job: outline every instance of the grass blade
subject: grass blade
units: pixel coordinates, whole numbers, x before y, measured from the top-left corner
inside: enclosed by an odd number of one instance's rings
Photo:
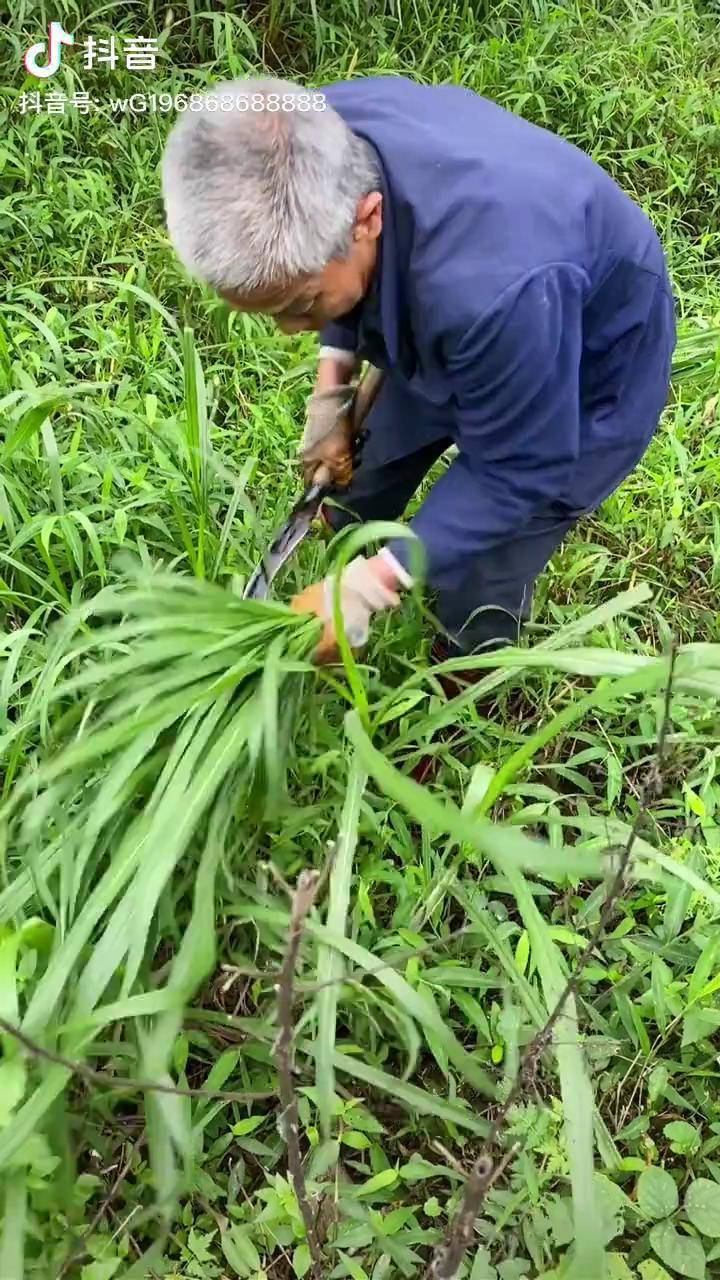
[[[27,1174],[25,1169],[20,1169],[4,1179],[4,1198],[2,1236],[0,1240],[0,1275],[3,1280],[24,1280],[24,1250],[27,1206]]]
[[[449,1125],[464,1129],[481,1137],[487,1136],[489,1125],[472,1111],[456,1103],[450,1103],[428,1091],[409,1084],[372,1065],[360,1057],[336,1050],[333,1054],[333,1065],[336,1071],[389,1095],[407,1107],[411,1115],[416,1113],[435,1117]],[[302,1042],[299,1046],[304,1053],[314,1058],[316,1047],[310,1042]]]
[[[579,1040],[574,999],[568,999],[554,1030],[554,1048],[558,1069],[563,1107],[565,1139],[570,1171],[575,1241],[570,1274],[577,1280],[604,1280],[604,1248],[599,1228],[602,1218],[593,1183],[593,1158],[594,1142],[593,1119],[595,1105],[587,1067]],[[557,948],[522,875],[514,871],[509,877],[538,968],[548,1013],[554,1009],[565,987],[566,973]]]
[[[337,980],[342,977],[343,969],[342,955],[336,947],[323,944],[318,949],[317,979],[319,984],[328,984],[317,995],[316,1077],[321,1128],[325,1138],[330,1137],[332,1124],[332,1105],[334,1097],[334,1059],[336,1035],[336,1018],[338,991]],[[330,876],[327,921],[328,932],[338,938],[344,937],[347,926],[354,857],[358,834],[360,807],[366,784],[366,776],[354,755],[348,773],[345,797]]]
[[[445,833],[487,855],[503,871],[521,867],[547,877],[579,876],[598,879],[604,875],[604,860],[600,857],[585,854],[577,855],[570,849],[559,850],[539,840],[532,840],[519,831],[483,820],[464,817],[455,806],[438,800],[426,789],[394,768],[371,742],[361,725],[357,713],[351,710],[345,718],[346,732],[363,766],[386,793],[405,807],[412,816],[437,834]]]

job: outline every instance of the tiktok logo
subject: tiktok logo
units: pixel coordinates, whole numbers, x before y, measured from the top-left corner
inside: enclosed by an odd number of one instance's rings
[[[74,35],[67,33],[60,22],[52,21],[49,26],[48,38],[49,52],[45,41],[41,41],[31,46],[24,55],[24,64],[27,72],[37,78],[46,79],[55,74],[61,66],[61,45],[74,45]],[[47,61],[44,65],[38,62],[39,57],[48,53]]]

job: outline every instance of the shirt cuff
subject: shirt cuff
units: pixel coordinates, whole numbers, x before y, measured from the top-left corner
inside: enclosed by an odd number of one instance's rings
[[[324,345],[319,348],[318,359],[332,358],[351,366],[355,364],[357,357],[354,351],[333,346]]]

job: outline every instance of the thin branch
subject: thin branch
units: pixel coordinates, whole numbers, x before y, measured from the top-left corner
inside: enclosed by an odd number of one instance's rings
[[[287,947],[277,988],[277,1007],[279,1031],[275,1046],[280,1098],[282,1108],[278,1122],[280,1131],[286,1145],[288,1170],[304,1223],[315,1276],[321,1275],[322,1257],[313,1212],[308,1199],[299,1141],[299,1123],[298,1104],[293,1081],[294,1026],[293,1022],[294,980],[305,920],[315,900],[320,882],[320,874],[314,870],[304,870],[300,875],[291,900],[291,914]]]
[[[153,1092],[209,1101],[243,1102],[268,1100],[277,1096],[275,1091],[255,1091],[243,1092],[185,1087],[158,1082],[119,1076],[93,1068],[84,1062],[72,1059],[46,1048],[30,1037],[19,1027],[0,1017],[0,1031],[14,1038],[25,1050],[29,1056],[61,1066],[90,1084],[119,1091]],[[472,923],[460,927],[444,937],[416,948],[408,948],[395,960],[381,961],[358,976],[348,975],[299,988],[298,996],[314,995],[329,986],[348,984],[362,985],[363,980],[384,971],[404,969],[408,959],[441,949],[451,942],[475,930],[477,926]],[[248,970],[247,974],[259,979],[281,981],[283,968],[275,970]],[[321,878],[326,879],[328,862]],[[221,966],[228,971],[232,966]]]
[[[113,1075],[107,1072],[95,1070],[83,1062],[70,1059],[60,1054],[44,1048],[15,1025],[0,1016],[0,1030],[14,1038],[32,1057],[62,1066],[72,1074],[78,1076],[91,1084],[116,1090],[139,1092],[154,1092],[192,1098],[241,1102],[268,1099],[276,1096],[274,1091],[242,1092],[213,1090],[177,1086],[155,1081]]]
[[[608,888],[598,921],[547,1021],[530,1042],[522,1055],[515,1080],[509,1094],[495,1115],[488,1135],[468,1177],[459,1208],[425,1273],[424,1280],[455,1280],[465,1253],[472,1241],[475,1223],[490,1188],[505,1169],[519,1148],[518,1143],[495,1164],[491,1152],[501,1134],[511,1109],[534,1082],[539,1060],[552,1039],[554,1029],[562,1016],[568,1000],[577,993],[582,974],[595,950],[604,937],[606,927],[622,894],[634,847],[651,802],[659,799],[662,793],[663,771],[669,725],[677,646],[673,643],[670,654],[662,717],[655,758],[641,792],[640,804],[615,874]]]
[[[145,1134],[143,1132],[132,1146],[125,1160],[121,1165],[113,1184],[80,1239],[73,1244],[55,1280],[62,1280],[73,1263],[85,1253],[85,1244],[103,1218],[105,1213],[111,1205],[120,1187],[129,1173],[133,1159],[143,1142]],[[139,1205],[131,1212],[136,1213]]]
[[[528,1053],[537,1042],[543,1041],[540,1051],[547,1045],[556,1024],[562,1015],[567,1000],[577,992],[581,977],[595,950],[604,937],[605,929],[625,888],[625,882],[635,843],[645,820],[650,803],[661,799],[667,734],[670,721],[670,710],[677,649],[674,643],[671,648],[662,716],[655,759],[650,768],[649,775],[640,792],[640,804],[619,861],[616,873],[607,891],[597,924],[583,951],[578,958],[574,969],[545,1026],[528,1048]]]
[[[436,938],[429,942],[416,947],[404,948],[394,960],[380,960],[374,965],[358,973],[336,977],[317,983],[306,984],[300,983],[296,985],[298,998],[315,995],[324,990],[332,987],[353,984],[361,986],[365,979],[387,971],[403,972],[409,960],[441,950],[450,943],[479,930],[477,924],[471,921],[451,931],[442,938]],[[281,973],[281,969],[256,969],[249,967],[222,965],[221,969],[234,977],[245,977],[257,980],[278,982]]]
[[[406,968],[408,961],[440,949],[466,935],[478,931],[477,923],[470,922],[450,932],[442,938],[413,948],[408,948],[394,960],[380,961],[376,964],[365,969],[358,976],[346,974],[317,983],[301,986],[300,990],[303,995],[314,995],[330,987],[355,983],[360,987],[365,979],[386,971],[402,972]]]
[[[425,1276],[434,1280],[454,1280],[466,1251],[472,1242],[476,1218],[487,1193],[502,1174],[520,1148],[520,1143],[515,1143],[496,1165],[489,1155],[483,1154],[476,1160],[468,1177],[460,1206],[445,1239],[437,1251]]]

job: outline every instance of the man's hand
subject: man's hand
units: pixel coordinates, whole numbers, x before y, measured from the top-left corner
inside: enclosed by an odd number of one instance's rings
[[[400,597],[397,592],[399,581],[390,561],[379,555],[368,559],[358,555],[343,571],[340,587],[340,598],[343,621],[348,641],[353,648],[359,648],[367,642],[370,617],[375,613],[398,605]],[[309,587],[291,600],[293,611],[313,613],[324,622],[324,630],[315,654],[315,661],[325,665],[339,660],[339,651],[333,622],[335,578],[331,576]]]
[[[345,489],[351,482],[353,466],[353,430],[350,413],[355,388],[351,383],[315,392],[308,400],[304,433],[301,449],[305,484],[310,485],[319,466],[326,466],[336,487]]]

